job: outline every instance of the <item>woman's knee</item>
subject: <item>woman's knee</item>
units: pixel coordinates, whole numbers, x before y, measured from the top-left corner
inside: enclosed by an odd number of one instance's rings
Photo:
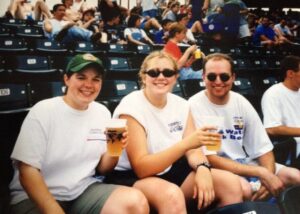
[[[183,193],[179,186],[176,185],[172,183],[169,184],[169,185],[160,192],[157,194],[163,194],[163,198],[166,200],[164,202],[166,205],[167,203],[170,210],[170,213],[181,213],[185,210],[186,210],[184,194]]]
[[[124,213],[140,213],[144,214],[145,213],[149,213],[150,210],[148,202],[146,198],[142,192],[140,190],[133,188],[122,186],[120,186],[114,191],[108,199],[103,208],[102,212],[105,213],[110,213],[122,211]],[[115,204],[119,204],[116,207]]]
[[[132,188],[130,192],[127,194],[125,196],[128,201],[127,207],[129,211],[132,211],[132,213],[149,213],[149,209],[150,210],[148,202],[145,196],[140,190],[133,188]]]
[[[243,191],[239,176],[229,172],[221,170],[213,170],[214,184],[216,189],[215,191],[219,200],[220,200],[221,204],[224,205],[241,202],[243,199]]]

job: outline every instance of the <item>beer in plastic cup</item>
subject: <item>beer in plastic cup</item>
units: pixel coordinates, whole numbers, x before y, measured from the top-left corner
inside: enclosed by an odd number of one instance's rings
[[[126,119],[111,119],[106,128],[107,142],[107,151],[110,156],[120,156],[122,153],[122,143],[121,141],[123,132],[126,130]]]
[[[201,50],[200,49],[196,49],[194,53],[194,58],[196,59],[200,59],[202,56]]]
[[[218,116],[202,116],[202,118],[201,118],[203,126],[212,126],[216,127],[216,130],[210,130],[214,132],[220,133],[224,126],[224,117]],[[206,148],[207,150],[214,151],[219,151],[221,147],[221,140],[223,139],[221,139],[214,145],[207,145]]]

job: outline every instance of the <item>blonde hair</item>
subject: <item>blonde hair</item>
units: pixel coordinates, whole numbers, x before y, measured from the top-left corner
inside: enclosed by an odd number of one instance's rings
[[[140,70],[138,74],[141,87],[144,88],[144,84],[142,80],[143,80],[146,74],[145,73],[147,70],[149,65],[149,61],[155,58],[161,59],[165,59],[169,60],[172,64],[175,71],[179,70],[176,62],[173,58],[172,56],[167,53],[163,51],[153,51],[155,52],[151,52],[144,60],[141,66]]]

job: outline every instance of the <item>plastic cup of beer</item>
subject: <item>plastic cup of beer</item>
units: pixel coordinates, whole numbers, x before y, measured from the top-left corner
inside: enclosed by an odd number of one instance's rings
[[[120,156],[122,153],[122,144],[121,139],[122,141],[122,135],[124,131],[125,133],[126,128],[126,124],[127,120],[125,119],[111,119],[108,124],[106,128],[107,142],[107,151],[110,156]]]
[[[221,133],[222,130],[224,126],[224,117],[218,116],[202,116],[202,118],[201,118],[203,126],[213,126],[217,128],[215,130],[211,130],[211,132]],[[221,147],[221,139],[214,145],[207,145],[206,148],[207,150],[214,151],[219,151]]]
[[[201,50],[200,49],[196,49],[194,53],[194,58],[196,59],[200,59],[202,56]]]

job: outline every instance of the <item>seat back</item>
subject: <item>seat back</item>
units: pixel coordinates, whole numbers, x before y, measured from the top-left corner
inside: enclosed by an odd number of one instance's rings
[[[9,113],[13,112],[26,111],[29,106],[27,88],[28,87],[24,84],[0,84],[0,113],[3,114]]]
[[[56,69],[52,68],[52,63],[50,58],[45,56],[25,55],[19,55],[12,59],[15,62],[11,62],[14,67],[13,68],[15,71],[23,73],[51,73],[56,71]]]
[[[35,104],[40,101],[45,99],[63,95],[65,90],[64,84],[61,82],[34,82],[29,84],[29,89],[30,93],[29,94],[30,99],[30,104],[31,106]]]
[[[91,42],[84,41],[80,41],[75,44],[74,52],[77,53],[83,53],[100,54],[105,54],[106,52],[104,48],[104,47],[94,44]]]
[[[206,214],[264,214],[268,213],[273,214],[281,214],[280,210],[277,204],[273,204],[266,202],[253,202],[247,201],[249,202],[245,202],[229,205],[222,207],[217,208],[210,211]]]
[[[20,38],[4,37],[2,38],[0,38],[0,53],[5,53],[5,54],[9,53],[13,53],[18,52],[18,53],[28,51],[28,45],[26,41],[25,43],[25,40]]]
[[[205,89],[205,84],[203,80],[201,79],[188,79],[186,80],[180,80],[180,83],[183,91],[184,97],[188,99],[189,98],[200,91],[204,89]]]
[[[279,198],[279,205],[281,210],[283,214],[298,214],[300,210],[300,205],[299,201],[300,195],[300,187],[298,184],[297,186],[293,186],[286,189],[282,192]]]
[[[43,38],[44,36],[44,35],[43,31],[41,27],[28,26],[24,26],[22,27],[18,27],[16,30],[16,36],[17,36],[21,38],[25,38],[24,37],[28,38],[32,38],[34,39],[39,38]]]
[[[36,39],[35,42],[35,51],[37,51],[39,53],[45,53],[46,55],[57,54],[63,54],[67,52],[67,48],[62,44],[58,42],[53,40],[43,39]]]
[[[99,95],[96,100],[104,104],[108,107],[111,112],[113,112],[116,107],[119,103],[122,98],[128,94],[134,91],[139,89],[137,82],[129,80],[105,80],[103,83],[101,91]]]

